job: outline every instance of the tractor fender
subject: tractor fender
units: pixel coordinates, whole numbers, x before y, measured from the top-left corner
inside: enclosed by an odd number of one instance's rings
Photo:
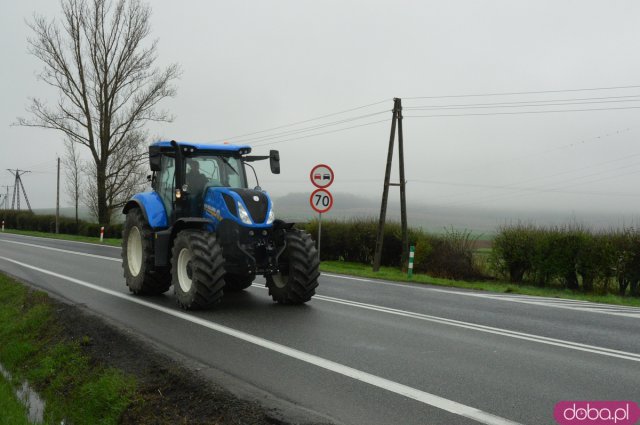
[[[123,209],[123,214],[127,214],[127,212],[133,208],[140,208],[145,219],[152,229],[167,228],[168,224],[167,216],[165,208],[159,195],[155,192],[145,192],[134,195],[126,204]]]

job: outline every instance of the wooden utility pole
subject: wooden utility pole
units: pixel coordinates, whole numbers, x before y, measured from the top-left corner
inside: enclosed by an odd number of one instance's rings
[[[389,186],[400,186],[401,215],[402,237],[402,252],[401,259],[403,268],[408,258],[408,234],[407,225],[405,179],[404,160],[403,134],[402,127],[402,106],[400,98],[394,98],[394,104],[390,136],[384,182],[383,191],[376,242],[373,267],[373,271],[378,271],[380,267],[384,237],[384,230],[387,208]],[[390,183],[390,178],[394,147],[396,128],[398,128],[399,150],[399,165],[400,183]]]
[[[55,233],[58,234],[59,232],[59,212],[60,190],[60,157],[58,157],[57,162],[57,187],[56,208],[56,214],[55,229]]]

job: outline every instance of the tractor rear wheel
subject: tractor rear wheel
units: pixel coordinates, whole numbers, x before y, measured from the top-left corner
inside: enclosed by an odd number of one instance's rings
[[[185,309],[206,309],[221,301],[225,284],[222,252],[214,233],[196,230],[183,230],[175,237],[172,253],[171,267],[172,281],[176,297],[181,307]]]
[[[122,262],[126,284],[131,292],[138,295],[152,295],[161,294],[167,291],[171,285],[170,274],[168,268],[156,268],[153,249],[153,231],[146,221],[140,209],[136,207],[127,213],[123,235],[123,239],[121,255],[123,260]]]
[[[255,278],[255,275],[244,275],[227,273],[224,278],[226,283],[224,290],[231,292],[238,292],[243,290],[249,287],[253,282]]]
[[[309,234],[296,229],[286,231],[284,239],[287,247],[280,258],[279,273],[266,276],[269,293],[274,301],[283,304],[301,304],[310,300],[315,293],[315,289],[318,285],[319,269],[318,253]]]

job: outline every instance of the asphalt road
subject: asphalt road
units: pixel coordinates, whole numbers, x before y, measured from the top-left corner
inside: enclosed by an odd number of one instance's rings
[[[160,297],[137,297],[129,294],[123,280],[119,248],[4,234],[0,234],[0,269],[45,290],[79,304],[152,341],[169,352],[202,365],[202,373],[220,379],[237,392],[281,407],[298,421],[326,421],[349,424],[553,424],[553,407],[560,400],[640,400],[640,309],[506,294],[495,294],[352,278],[323,273],[316,298],[304,306],[282,306],[272,303],[261,278],[244,293],[228,295],[216,310],[201,312],[182,312],[170,293]]]

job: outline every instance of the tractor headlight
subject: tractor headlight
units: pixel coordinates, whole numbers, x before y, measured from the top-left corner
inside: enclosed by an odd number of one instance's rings
[[[237,202],[237,206],[238,216],[243,223],[249,225],[253,224],[248,212],[242,204],[243,203]]]
[[[275,218],[273,210],[273,208],[272,207],[269,211],[268,217],[267,220],[267,224],[271,224],[273,223]]]

